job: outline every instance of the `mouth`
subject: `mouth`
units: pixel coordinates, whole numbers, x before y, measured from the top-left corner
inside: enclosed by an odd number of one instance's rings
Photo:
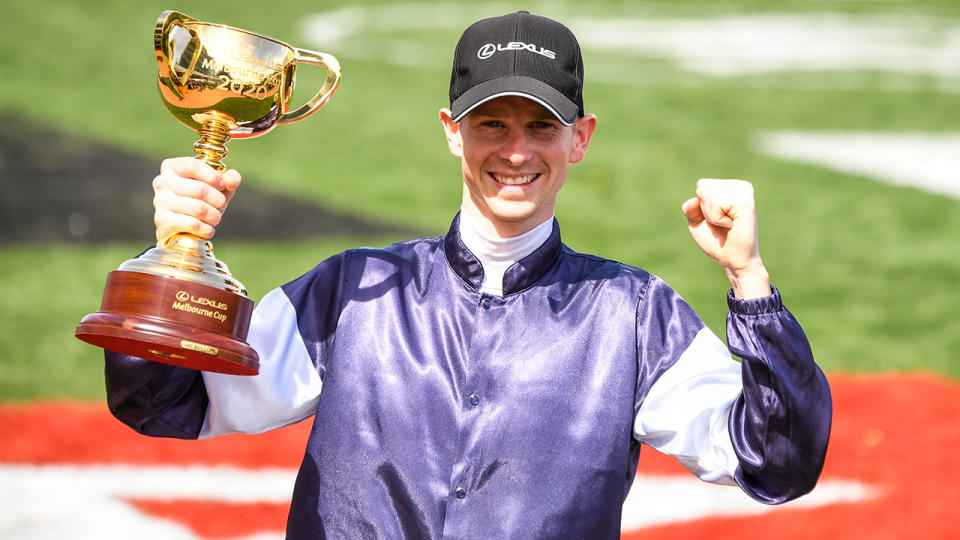
[[[507,175],[496,173],[490,173],[490,175],[497,183],[505,185],[513,186],[529,184],[540,177],[541,173],[536,173],[524,175]]]

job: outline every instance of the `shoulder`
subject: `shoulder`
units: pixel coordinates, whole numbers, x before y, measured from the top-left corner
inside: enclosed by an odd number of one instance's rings
[[[381,248],[367,247],[361,247],[350,250],[345,254],[348,259],[346,268],[349,277],[358,278],[383,277],[394,274],[419,273],[421,268],[443,261],[443,236],[437,236],[410,240],[399,242]]]
[[[335,254],[322,261],[310,270],[294,280],[282,286],[288,295],[299,289],[319,286],[330,287],[341,281],[373,274],[392,273],[409,269],[428,263],[434,258],[442,255],[442,236],[421,238],[394,243],[383,247],[358,247]]]
[[[582,280],[611,280],[631,283],[643,287],[656,277],[642,268],[623,263],[615,260],[591,254],[577,252],[564,244],[561,250],[561,263],[565,271]]]
[[[696,318],[686,301],[668,284],[660,277],[640,267],[596,255],[577,252],[563,244],[562,251],[563,271],[569,274],[572,281],[603,283],[611,285],[614,290],[622,291],[629,296],[629,300],[636,304],[639,315],[668,311],[682,311],[686,318]]]
[[[351,260],[365,261],[372,260],[387,260],[394,261],[399,264],[419,262],[425,257],[442,252],[443,236],[435,236],[415,239],[398,242],[382,247],[360,247],[352,249],[346,252]]]

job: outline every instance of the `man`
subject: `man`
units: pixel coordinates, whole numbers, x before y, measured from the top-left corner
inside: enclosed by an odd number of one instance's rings
[[[584,158],[598,119],[583,112],[583,67],[576,38],[558,22],[522,12],[477,22],[465,31],[456,49],[450,89],[451,107],[439,111],[450,152],[462,162],[462,207],[446,236],[409,241],[380,249],[360,248],[331,257],[300,278],[267,294],[257,306],[248,340],[260,355],[261,375],[249,378],[198,372],[107,353],[109,406],[117,417],[147,435],[194,438],[233,432],[260,432],[314,416],[314,424],[295,487],[288,524],[288,538],[555,538],[615,538],[619,533],[621,505],[632,483],[641,442],[675,456],[703,480],[737,486],[764,503],[780,503],[812,490],[822,466],[832,416],[829,389],[802,332],[771,286],[759,254],[752,188],[742,181],[700,180],[696,195],[681,206],[696,243],[723,267],[730,279],[728,340],[742,367],[673,289],[641,269],[573,251],[562,244],[553,208],[570,166]],[[181,230],[209,237],[241,179],[235,171],[219,174],[195,159],[166,160],[154,184],[158,239]]]

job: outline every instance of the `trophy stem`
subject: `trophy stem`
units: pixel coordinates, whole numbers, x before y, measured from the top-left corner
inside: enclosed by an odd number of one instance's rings
[[[223,117],[222,113],[212,111],[206,114],[199,130],[200,139],[193,145],[198,159],[203,160],[217,170],[222,171],[227,169],[221,160],[227,155],[226,143],[230,138],[230,131],[234,125],[230,117]]]

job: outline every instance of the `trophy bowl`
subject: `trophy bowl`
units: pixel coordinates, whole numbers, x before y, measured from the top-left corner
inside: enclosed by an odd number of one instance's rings
[[[199,21],[177,11],[163,11],[155,26],[154,37],[161,100],[174,118],[200,134],[194,148],[196,156],[220,172],[226,169],[222,161],[227,152],[225,144],[231,139],[261,136],[279,125],[300,121],[322,108],[336,90],[341,77],[339,61],[330,54],[293,47],[272,38],[229,26]],[[150,360],[207,371],[243,375],[257,375],[259,368],[258,354],[245,342],[253,307],[242,284],[231,276],[225,264],[215,258],[211,242],[190,234],[179,233],[161,240],[156,246],[109,273],[100,310],[81,319],[74,336],[102,348]],[[297,63],[312,64],[326,69],[326,79],[318,92],[303,105],[290,112]]]
[[[231,138],[243,138],[261,135],[278,125],[302,120],[323,106],[336,89],[340,78],[340,66],[336,58],[329,54],[297,48],[269,37],[224,25],[198,21],[178,12],[168,11],[162,14],[155,27],[154,42],[159,74],[158,83],[163,103],[175,118],[194,130],[201,131],[218,119]],[[321,89],[307,103],[289,113],[289,103],[294,87],[297,62],[311,64],[327,68],[327,76]]]

